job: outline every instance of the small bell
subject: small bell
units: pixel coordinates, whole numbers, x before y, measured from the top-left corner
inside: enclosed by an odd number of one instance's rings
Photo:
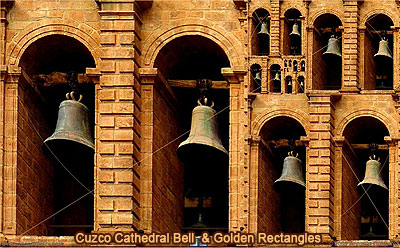
[[[390,52],[389,46],[389,42],[385,39],[383,37],[379,43],[379,47],[378,51],[374,56],[374,58],[378,60],[379,58],[384,59],[393,60],[393,58]]]
[[[304,189],[306,185],[305,184],[304,176],[303,175],[302,164],[301,160],[297,158],[297,153],[295,157],[293,153],[294,152],[289,152],[287,157],[284,160],[282,172],[280,178],[275,181],[274,184],[275,189],[279,191],[284,188],[285,185],[289,185],[291,184],[295,186],[300,186],[301,189]]]
[[[261,80],[261,72],[259,71],[258,70],[255,74],[254,80],[258,82],[262,81]]]
[[[324,59],[328,59],[329,57],[336,58],[341,58],[342,56],[341,54],[340,43],[339,39],[333,35],[332,35],[328,42],[327,50],[322,54],[322,55]]]
[[[256,34],[259,36],[262,36],[269,37],[270,35],[268,31],[268,24],[266,22],[262,22],[261,25],[260,31]]]
[[[297,22],[295,22],[292,27],[292,32],[289,34],[290,38],[301,38],[301,35],[299,31],[299,24],[298,26]]]
[[[281,80],[280,78],[281,76],[279,70],[277,73],[276,71],[273,81],[278,82],[282,81]]]
[[[373,185],[378,186],[383,189],[388,190],[388,188],[385,184],[382,177],[381,172],[381,163],[379,162],[379,158],[377,159],[375,155],[372,155],[366,163],[365,176],[362,182],[361,182],[356,186],[360,188],[361,185],[364,185],[364,189],[366,190],[368,189],[368,185]]]

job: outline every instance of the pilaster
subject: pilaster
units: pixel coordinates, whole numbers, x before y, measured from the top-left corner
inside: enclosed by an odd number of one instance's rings
[[[335,109],[333,104],[336,99],[334,96],[313,94],[309,95],[310,113],[310,126],[308,154],[307,172],[306,179],[307,183],[306,196],[307,201],[306,208],[306,232],[325,234],[323,239],[329,238],[328,235],[333,235],[333,225],[331,225],[334,219],[333,212],[334,214],[334,178],[335,180],[334,170],[331,165],[335,163],[334,152],[334,143],[332,139],[333,125],[333,117]]]
[[[141,103],[140,86],[137,74],[138,74],[140,47],[140,27],[141,23],[140,15],[143,8],[133,0],[120,0],[116,1],[106,0],[99,0],[100,27],[101,61],[99,69],[101,73],[99,88],[97,86],[96,141],[95,216],[94,231],[109,230],[137,230],[140,222],[139,211],[140,186],[139,181],[140,141],[140,119]]]
[[[275,57],[280,56],[280,0],[271,0],[271,7],[270,34],[270,56]]]
[[[360,45],[359,38],[358,25],[360,17],[360,13],[359,2],[350,0],[351,1],[344,1],[344,20],[343,27],[344,25],[342,41],[343,39],[342,57],[343,55],[343,66],[342,70],[343,76],[343,82],[342,91],[358,92],[360,87],[359,84],[359,57]]]
[[[249,212],[249,173],[248,157],[249,149],[245,149],[245,132],[246,132],[245,128],[248,127],[248,110],[244,111],[245,107],[244,98],[244,76],[247,71],[235,71],[230,68],[222,68],[221,72],[230,85],[230,111],[229,118],[230,122],[229,128],[230,137],[229,144],[229,231],[239,231],[248,232]]]
[[[3,148],[3,175],[2,179],[3,181],[2,202],[3,206],[2,211],[3,218],[2,231],[3,234],[10,234],[15,235],[17,230],[16,200],[17,172],[17,123],[18,89],[18,82],[21,75],[21,68],[17,67],[7,67],[7,76],[5,80],[4,89],[4,127],[2,136]]]

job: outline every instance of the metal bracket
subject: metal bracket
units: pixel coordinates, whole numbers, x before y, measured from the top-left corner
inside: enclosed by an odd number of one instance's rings
[[[199,89],[199,100],[202,101],[207,105],[207,103],[203,100],[207,99],[210,100],[209,97],[209,90],[210,90],[212,85],[212,81],[208,79],[198,79],[196,82],[196,88]]]

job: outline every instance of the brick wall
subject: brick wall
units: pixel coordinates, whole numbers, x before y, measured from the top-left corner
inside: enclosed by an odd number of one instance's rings
[[[53,163],[43,154],[41,147],[44,139],[48,137],[51,133],[44,116],[43,107],[33,95],[33,93],[24,88],[19,85],[18,92],[18,109],[17,132],[17,198],[16,202],[17,206],[17,234],[21,234],[29,229],[49,216],[54,212],[53,203],[54,194],[53,183]],[[25,234],[26,235],[47,235],[46,225],[52,223],[51,219],[49,222],[43,223]]]
[[[141,105],[140,84],[137,76],[139,63],[140,45],[140,18],[141,8],[132,1],[121,2],[117,1],[100,1],[99,15],[100,40],[101,48],[100,57],[101,61],[99,67],[101,75],[96,95],[97,99],[96,134],[96,165],[97,197],[95,201],[95,230],[112,230],[119,229],[130,230],[139,228],[140,188],[139,162],[141,158],[140,149],[140,119]]]
[[[313,47],[312,64],[312,89],[324,89],[326,82],[326,64],[322,57],[323,52],[327,51],[325,50],[327,49],[320,49],[323,47],[327,45],[328,44],[324,44],[322,40],[316,32],[314,32],[313,37]]]
[[[156,90],[153,98],[154,110],[153,149],[154,153],[153,158],[152,180],[153,198],[153,208],[152,212],[153,220],[152,229],[156,232],[180,232],[180,229],[183,225],[183,195],[184,177],[183,164],[177,159],[176,152],[181,139],[170,144],[168,143],[183,133],[177,118],[177,114],[167,103],[158,90]],[[168,147],[164,145],[169,144]]]
[[[375,89],[376,75],[376,64],[374,59],[374,55],[378,49],[374,46],[376,42],[373,42],[373,37],[367,32],[369,31],[365,31],[364,44],[364,59],[363,57],[364,65],[364,89]]]
[[[277,233],[281,231],[281,223],[280,202],[280,198],[278,193],[274,190],[273,186],[274,182],[280,175],[276,167],[273,163],[270,156],[269,152],[265,148],[261,148],[259,152],[258,169],[259,180],[258,185],[258,217],[257,222],[258,232],[273,233]]]
[[[342,202],[341,225],[341,238],[344,240],[351,240],[358,239],[360,234],[361,206],[361,200],[354,206],[355,202],[360,196],[356,189],[359,181],[358,180],[353,173],[352,170],[357,173],[356,162],[356,158],[349,149],[345,146],[343,150],[342,167]],[[362,180],[360,175],[356,175]]]

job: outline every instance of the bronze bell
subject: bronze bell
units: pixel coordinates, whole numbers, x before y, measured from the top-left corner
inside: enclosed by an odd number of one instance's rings
[[[282,172],[280,178],[275,181],[274,184],[275,189],[279,191],[286,185],[293,184],[296,186],[302,186],[299,188],[304,189],[305,187],[305,182],[303,174],[302,166],[302,162],[301,161],[297,156],[293,156],[293,152],[289,152],[287,157],[284,160]]]
[[[288,35],[292,38],[300,38],[301,36],[301,35],[299,31],[299,26],[296,21],[293,25],[292,30],[292,32]]]
[[[77,157],[85,155],[91,156],[94,152],[94,144],[89,123],[89,115],[88,108],[80,102],[76,100],[64,100],[59,106],[58,117],[56,127],[54,133],[44,141],[43,148],[50,151],[53,155],[58,156],[60,155],[66,158],[73,156]]]
[[[340,43],[339,39],[333,35],[332,35],[328,42],[327,50],[322,54],[323,58],[328,59],[326,58],[332,57],[341,58],[342,56],[341,54]]]
[[[261,72],[259,71],[258,70],[255,74],[254,80],[258,82],[262,81],[261,80]]]
[[[282,81],[281,80],[280,78],[281,76],[279,70],[277,73],[276,71],[273,81],[278,82]]]
[[[375,185],[380,187],[386,190],[388,190],[388,188],[385,184],[382,177],[381,172],[381,164],[374,154],[369,159],[366,164],[365,175],[364,179],[356,186],[359,187],[363,184],[366,191],[368,189],[367,185]]]
[[[287,86],[292,86],[292,80],[293,79],[289,78],[287,80]]]
[[[261,25],[260,31],[256,34],[260,36],[265,36],[269,37],[270,35],[268,31],[268,24],[266,22],[262,22]]]
[[[185,163],[190,157],[194,160],[201,158],[207,157],[213,159],[217,157],[222,158],[227,158],[228,152],[223,146],[220,138],[218,132],[218,125],[216,116],[216,112],[213,108],[213,103],[211,107],[203,105],[198,101],[199,106],[197,106],[193,109],[192,114],[191,128],[190,132],[189,137],[178,146],[177,154],[179,159]]]
[[[380,58],[384,59],[388,59],[392,60],[393,58],[390,52],[389,46],[389,42],[385,39],[382,38],[380,42],[379,43],[379,47],[378,51],[374,56],[375,59],[379,59]]]

